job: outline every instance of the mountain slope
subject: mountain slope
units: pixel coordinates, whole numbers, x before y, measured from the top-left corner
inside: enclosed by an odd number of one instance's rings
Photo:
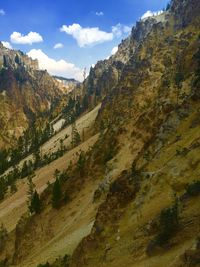
[[[132,54],[121,72],[119,83],[114,87],[110,87],[103,102],[102,107],[96,122],[96,126],[112,129],[121,146],[119,153],[110,163],[115,172],[122,157],[128,157],[127,163],[124,167],[125,172],[120,175],[111,186],[105,202],[101,205],[97,214],[95,223],[90,235],[83,240],[73,255],[71,266],[153,266],[198,266],[199,260],[199,247],[197,238],[199,234],[199,220],[200,216],[198,207],[200,202],[198,195],[194,198],[185,194],[188,185],[199,179],[199,152],[193,146],[199,138],[199,124],[192,125],[198,116],[199,98],[199,40],[200,5],[198,1],[189,1],[172,1],[170,10],[162,15],[139,22],[132,32],[129,50],[133,49]],[[179,228],[171,237],[172,241],[165,240],[166,247],[159,246],[154,239],[159,233],[159,216],[165,208],[173,207],[176,197],[180,200]],[[125,149],[125,146],[129,146],[129,155]],[[132,153],[132,161],[128,159]],[[125,133],[129,135],[125,140]],[[134,167],[131,172],[132,162]],[[150,258],[148,254],[155,256]]]
[[[120,266],[141,267],[164,267],[199,266],[200,244],[199,228],[200,214],[199,206],[200,200],[200,150],[200,123],[199,116],[200,104],[199,100],[200,70],[200,3],[196,0],[173,0],[168,10],[161,15],[143,20],[137,23],[128,39],[122,42],[117,53],[107,61],[101,61],[93,68],[83,86],[91,106],[103,101],[97,117],[93,118],[87,133],[82,131],[80,144],[75,148],[71,146],[64,156],[41,169],[36,171],[37,173],[57,168],[63,172],[59,175],[63,196],[59,210],[52,208],[52,184],[41,193],[42,209],[40,214],[26,215],[20,220],[15,229],[11,232],[0,255],[2,262],[12,266],[36,266],[40,263],[56,267],[71,266],[69,267],[99,266],[116,267]],[[56,149],[59,142],[56,137],[49,141],[48,150]],[[69,161],[75,152],[75,157],[67,169]],[[41,174],[44,183],[49,178]],[[84,130],[84,126],[79,124],[80,129]],[[49,180],[53,179],[51,171]],[[68,254],[73,255],[69,261]],[[83,155],[79,149],[84,149]],[[76,125],[72,124],[72,130]]]
[[[5,48],[0,42],[0,104],[0,124],[1,128],[0,141],[0,147],[9,145],[26,130],[30,122],[43,112],[47,112],[56,100],[64,94],[54,79],[45,71],[40,71],[39,69],[37,60],[33,60],[19,51],[12,50]]]

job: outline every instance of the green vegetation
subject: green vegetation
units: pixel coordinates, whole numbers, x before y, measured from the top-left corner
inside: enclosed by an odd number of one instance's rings
[[[189,196],[196,196],[200,195],[200,181],[195,181],[191,184],[188,184],[186,188],[186,191]]]
[[[56,178],[56,180],[53,185],[52,194],[52,207],[56,209],[59,209],[62,201],[63,196],[61,188],[61,184],[59,178]]]
[[[50,267],[50,264],[48,262],[44,264],[40,264],[36,267]]]
[[[3,226],[5,225],[1,224],[0,231],[0,252],[3,250],[6,244],[6,242],[8,238],[8,234],[7,229]]]
[[[170,207],[162,210],[159,217],[158,228],[158,233],[155,237],[155,238],[150,241],[147,247],[146,251],[148,255],[152,255],[156,247],[165,247],[168,243],[170,239],[178,229],[179,225],[178,205],[178,201],[176,200],[174,204]]]
[[[3,200],[5,196],[5,195],[7,192],[8,188],[4,179],[0,179],[0,200]]]
[[[86,160],[86,156],[84,152],[82,150],[79,156],[79,158],[77,164],[77,168],[80,174],[84,175],[84,169]]]
[[[54,133],[52,125],[49,123],[47,123],[43,130],[42,128],[38,129],[37,128],[34,121],[32,125],[26,132],[25,130],[24,135],[19,138],[18,141],[17,145],[15,149],[5,149],[0,151],[0,174],[3,174],[9,167],[17,165],[24,158],[31,153],[34,153],[37,157],[38,155],[39,147],[47,141]]]
[[[70,262],[71,258],[69,255],[66,255],[62,258],[60,257],[56,259],[54,263],[50,264],[47,262],[44,264],[40,264],[36,267],[69,267]]]
[[[76,127],[75,121],[73,124],[72,122],[72,139],[71,143],[73,148],[77,146],[81,143],[81,140],[80,135]]]
[[[32,178],[30,175],[28,178],[28,187],[29,187],[28,191],[27,195],[28,193],[28,208],[31,214],[35,213],[38,214],[41,212],[42,206],[41,200],[39,195],[35,189],[35,185],[32,180]]]
[[[64,122],[63,128],[70,124],[74,123],[76,119],[77,118],[85,111],[88,109],[88,96],[84,96],[82,100],[80,97],[73,98],[70,96],[67,104],[64,108],[62,112],[65,119],[65,124]]]
[[[42,208],[42,204],[40,198],[40,197],[36,190],[35,190],[32,196],[31,201],[29,208],[30,213],[34,213],[38,214],[40,213]]]
[[[159,233],[157,237],[156,236],[157,244],[160,245],[165,245],[172,236],[174,233],[178,228],[179,223],[178,218],[178,205],[177,200],[174,205],[161,211],[159,222]]]

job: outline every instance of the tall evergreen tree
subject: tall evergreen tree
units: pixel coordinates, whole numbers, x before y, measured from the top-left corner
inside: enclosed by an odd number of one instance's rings
[[[27,179],[28,181],[27,185],[28,183],[28,190],[27,194],[28,198],[27,202],[29,208],[30,207],[32,199],[35,189],[35,185],[32,180],[32,176],[29,175]]]
[[[29,206],[29,211],[32,213],[36,212],[34,213],[39,214],[41,211],[42,205],[41,200],[39,196],[39,195],[36,190],[35,190],[31,198],[31,202]]]
[[[80,173],[80,174],[84,175],[84,170],[86,159],[86,158],[85,154],[82,150],[79,156],[78,162],[77,163],[77,167]]]
[[[0,200],[3,200],[5,196],[6,192],[7,194],[8,187],[4,178],[2,176],[0,179]]]
[[[60,206],[62,199],[62,193],[61,186],[60,182],[58,178],[56,178],[56,181],[54,183],[52,193],[52,204],[53,208],[54,208],[58,209]]]
[[[80,135],[76,127],[76,123],[74,122],[72,125],[72,135],[71,133],[72,137],[72,142],[71,140],[72,147],[75,147],[81,143],[81,140]]]

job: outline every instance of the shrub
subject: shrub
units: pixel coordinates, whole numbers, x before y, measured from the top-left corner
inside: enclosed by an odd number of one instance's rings
[[[179,224],[178,211],[178,202],[176,201],[174,205],[168,208],[162,210],[159,217],[159,227],[158,225],[159,232],[155,237],[154,239],[150,240],[150,241],[147,246],[146,252],[148,255],[152,255],[158,247],[162,247],[167,244],[169,240],[173,235],[178,228]]]
[[[196,196],[200,194],[200,181],[195,181],[191,184],[188,184],[186,188],[186,191],[189,196]]]
[[[157,237],[157,241],[158,245],[164,245],[171,237],[178,227],[178,208],[177,201],[173,206],[165,209],[161,211],[159,222],[159,228],[160,232]]]

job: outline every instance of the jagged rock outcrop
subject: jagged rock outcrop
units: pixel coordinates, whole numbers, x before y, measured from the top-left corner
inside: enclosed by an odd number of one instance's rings
[[[33,71],[31,70],[38,70],[39,68],[39,64],[37,59],[35,60],[32,59],[26,55],[21,51],[20,51],[9,49],[3,46],[3,45],[0,41],[0,68],[5,67],[9,67],[16,68],[20,65],[25,66],[23,67],[27,70]]]

